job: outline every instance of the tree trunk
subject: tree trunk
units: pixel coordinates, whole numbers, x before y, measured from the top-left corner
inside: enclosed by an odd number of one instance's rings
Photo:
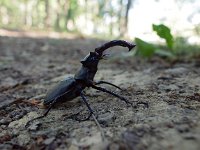
[[[67,30],[71,30],[68,28],[68,23],[71,18],[71,0],[69,0],[65,3],[64,7],[65,15],[65,25]]]
[[[27,25],[28,23],[28,2],[26,0],[24,5],[25,5],[24,19],[24,24]]]
[[[56,29],[60,30],[61,28],[60,24],[61,16],[61,1],[59,0],[57,0],[57,5],[56,16],[56,20],[55,25]]]
[[[45,20],[44,18],[45,22],[45,27],[49,28],[50,26],[50,17],[49,4],[49,0],[45,0]]]
[[[85,26],[87,29],[87,25],[88,15],[88,0],[85,0]]]
[[[110,13],[109,11],[110,19],[109,32],[112,37],[113,34],[113,30],[114,26],[113,21],[114,12],[111,2],[109,2],[110,8]]]
[[[132,0],[128,0],[128,1],[125,7],[126,7],[125,12],[125,17],[124,17],[122,25],[121,24],[120,36],[124,36],[127,35],[128,31],[128,16],[129,12],[132,2]]]
[[[128,2],[126,8],[125,21],[125,34],[129,33],[128,32],[128,17],[129,11],[131,6],[132,0],[128,0]]]
[[[123,31],[122,29],[123,27],[122,28],[123,24],[122,19],[123,5],[123,2],[122,4],[123,0],[120,0],[120,4],[119,2],[120,6],[120,8],[118,14],[118,26],[119,24],[118,28],[119,32],[119,36],[122,36],[123,34],[122,30]]]

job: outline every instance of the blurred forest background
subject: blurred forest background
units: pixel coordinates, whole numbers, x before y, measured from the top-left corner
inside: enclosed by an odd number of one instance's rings
[[[185,53],[192,53],[193,56],[198,54],[198,47],[200,40],[200,0],[147,0],[149,1],[141,0],[114,0],[110,1],[104,0],[0,0],[0,29],[6,29],[31,31],[45,31],[49,32],[52,31],[78,34],[82,36],[90,36],[109,39],[118,38],[127,38],[133,40],[135,39],[136,43],[141,50],[138,54],[145,56],[151,56],[156,53],[169,57]],[[194,50],[187,50],[192,48]]]

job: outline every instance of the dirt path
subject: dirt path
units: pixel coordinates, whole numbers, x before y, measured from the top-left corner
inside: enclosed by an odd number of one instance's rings
[[[80,109],[85,108],[81,116],[87,115],[87,110],[78,98],[71,102],[56,106],[49,114],[46,118],[33,122],[27,130],[24,126],[27,121],[42,114],[44,110],[26,103],[26,101],[33,102],[43,99],[47,90],[59,81],[74,74],[80,66],[79,60],[85,56],[90,51],[105,41],[90,39],[62,39],[62,40],[43,38],[38,39],[23,37],[0,37],[0,142],[0,149],[68,149],[72,150],[81,149],[133,149],[147,149],[151,150],[166,149],[196,150],[200,149],[200,93],[199,89],[200,81],[200,76],[199,63],[195,61],[185,62],[181,62],[171,65],[158,59],[150,61],[144,61],[132,57],[111,59],[100,63],[99,70],[96,77],[96,80],[104,79],[118,85],[128,91],[120,91],[108,86],[107,88],[119,94],[123,95],[132,102],[137,101],[149,103],[149,108],[146,108],[141,105],[136,108],[129,107],[123,102],[118,99],[106,94],[90,89],[85,90],[91,106],[99,117],[98,119],[104,129],[106,140],[102,142],[100,133],[96,125],[92,119],[84,122],[79,122],[67,118],[68,115],[75,113]],[[111,51],[113,55],[125,50],[116,49]]]

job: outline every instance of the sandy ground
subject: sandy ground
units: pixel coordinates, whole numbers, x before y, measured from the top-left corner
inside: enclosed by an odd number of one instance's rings
[[[95,78],[97,80],[105,80],[113,83],[127,90],[122,91],[109,86],[103,86],[108,89],[122,95],[131,101],[148,102],[149,108],[140,105],[136,108],[127,105],[122,101],[110,95],[91,89],[85,89],[88,101],[96,114],[105,134],[105,140],[103,141],[98,127],[92,119],[82,122],[77,121],[66,117],[77,112],[82,109],[81,117],[88,114],[87,109],[81,101],[81,98],[77,98],[70,102],[60,104],[51,110],[47,117],[35,121],[26,129],[25,124],[30,120],[42,114],[46,110],[35,106],[37,102],[42,102],[45,95],[48,90],[61,80],[73,75],[79,69],[81,65],[79,61],[90,51],[105,42],[100,40],[79,38],[73,39],[34,38],[26,37],[8,37],[2,36],[0,39],[0,149],[68,149],[72,150],[83,149],[139,149],[158,150],[162,149],[179,150],[196,150],[200,149],[200,93],[199,89],[200,81],[200,63],[196,61],[169,63],[163,60],[156,58],[147,61],[141,58],[127,57],[117,57],[119,53],[128,51],[127,49],[118,47],[114,48],[109,51],[113,57],[100,63],[98,72]]]

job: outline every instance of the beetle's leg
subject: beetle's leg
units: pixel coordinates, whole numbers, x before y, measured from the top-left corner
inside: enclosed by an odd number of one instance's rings
[[[123,101],[127,102],[126,103],[131,105],[132,106],[134,105],[125,98],[115,93],[104,88],[93,85],[91,85],[91,87],[98,90],[112,95],[122,100]]]
[[[32,121],[33,122],[35,120],[42,118],[46,116],[47,116],[47,115],[56,102],[57,100],[56,98],[50,105],[43,115],[35,118],[31,120],[30,120],[26,123],[25,127],[28,127]]]
[[[93,111],[88,103],[86,98],[82,92],[81,91],[80,95],[82,98],[84,102],[88,108],[90,112],[90,114],[88,118],[88,119],[92,116],[101,133],[102,139],[104,142],[105,136],[103,130],[100,125],[98,121],[93,112]]]
[[[82,91],[80,94],[80,95],[83,101],[86,105],[88,109],[90,114],[89,115],[87,118],[83,119],[80,119],[76,116],[81,112],[76,113],[78,114],[73,115],[73,118],[75,115],[75,120],[80,121],[84,121],[89,120],[93,113],[93,111],[89,104],[88,103],[86,98],[83,93]]]
[[[107,84],[115,87],[121,90],[124,90],[118,86],[106,81],[99,81],[94,84],[96,85],[103,84]]]
[[[80,95],[83,101],[86,105],[89,110],[89,111],[92,115],[93,111],[88,103],[86,98],[83,93],[82,91],[80,94]]]
[[[120,99],[121,99],[121,100],[126,102],[126,104],[129,104],[133,107],[137,107],[133,105],[134,104],[130,102],[125,98],[113,92],[101,87],[99,87],[95,85],[91,85],[91,87],[98,90],[112,95]],[[141,104],[145,105],[148,109],[148,103],[144,102],[137,102],[137,104],[135,105]]]
[[[71,115],[68,117],[66,118],[70,118],[73,119],[77,121],[85,121],[89,120],[92,115],[92,113],[89,114],[87,118],[81,119],[77,117],[80,113],[81,111],[78,112],[78,113]]]

